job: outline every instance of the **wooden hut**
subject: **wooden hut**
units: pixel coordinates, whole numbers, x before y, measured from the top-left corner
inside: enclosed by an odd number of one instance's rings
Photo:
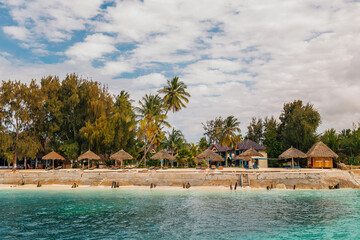
[[[43,160],[52,160],[52,168],[56,167],[55,166],[55,160],[66,161],[64,157],[63,157],[57,153],[53,151],[49,153],[42,157]]]
[[[296,167],[294,165],[294,158],[306,158],[307,156],[306,154],[299,150],[295,148],[292,147],[288,149],[279,156],[279,158],[288,159],[292,159],[291,166],[292,168]]]
[[[171,155],[165,151],[163,150],[160,151],[151,157],[150,159],[156,160],[160,160],[161,162],[161,167],[163,167],[163,163],[162,160],[166,160],[166,159],[170,161],[173,161],[175,158]]]
[[[195,157],[195,161],[196,163],[200,163],[204,162],[204,160],[208,162],[208,165],[210,165],[210,162],[220,162],[225,161],[220,155],[216,153],[209,149],[207,149]]]
[[[120,161],[121,163],[121,168],[123,168],[123,161],[125,160],[129,160],[133,159],[133,158],[130,154],[126,152],[122,149],[121,150],[111,155],[110,156],[110,160],[114,160],[115,162]]]
[[[96,155],[96,154],[89,150],[89,151],[86,152],[78,157],[78,160],[84,162],[82,161],[87,160],[88,162],[88,168],[89,166],[90,161],[95,161],[93,160],[97,161],[101,160],[100,156]]]
[[[322,142],[321,141],[314,144],[307,153],[308,165],[308,167],[319,168],[333,168],[333,160],[334,158],[338,158],[338,155],[334,152]]]
[[[251,147],[250,148],[236,157],[236,159],[241,159],[245,162],[248,162],[248,166],[251,166],[249,165],[253,164],[253,160],[254,161],[253,157],[264,157],[263,155],[256,150]]]

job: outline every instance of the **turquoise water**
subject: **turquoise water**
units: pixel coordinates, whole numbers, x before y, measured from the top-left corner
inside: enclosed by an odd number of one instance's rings
[[[46,190],[0,190],[0,239],[17,239],[360,239],[360,190],[288,191],[222,192],[172,191],[159,190],[80,190],[71,190],[54,191]]]

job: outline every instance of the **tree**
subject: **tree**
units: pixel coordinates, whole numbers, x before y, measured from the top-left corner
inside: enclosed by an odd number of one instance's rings
[[[262,119],[260,117],[257,121],[255,117],[253,117],[252,120],[247,128],[248,128],[248,132],[246,136],[246,138],[261,144],[263,142],[264,138],[263,132],[264,124]]]
[[[115,101],[113,111],[111,118],[111,123],[114,130],[113,151],[116,152],[121,149],[123,149],[131,154],[135,158],[138,153],[136,149],[137,145],[136,136],[136,126],[137,122],[136,121],[136,117],[132,103],[129,93],[125,91],[121,91],[120,94],[115,97]]]
[[[279,129],[282,135],[282,139],[285,149],[292,146],[306,152],[316,141],[317,137],[316,130],[320,123],[321,122],[320,115],[309,102],[304,106],[301,100],[297,100],[293,102],[285,104],[282,112],[279,118],[280,120],[280,124]]]
[[[241,131],[240,127],[240,122],[233,116],[228,116],[223,122],[222,126],[217,129],[217,131],[216,135],[219,140],[219,145],[224,145],[231,148],[236,148],[237,144],[240,140],[238,136]]]
[[[162,106],[165,110],[165,118],[170,110],[174,112],[177,112],[186,107],[185,103],[189,103],[189,99],[188,99],[191,95],[186,91],[187,87],[185,83],[181,82],[178,77],[174,77],[171,81],[167,80],[167,85],[158,91],[160,94],[164,94],[162,101],[161,108]],[[158,135],[155,134],[149,138],[149,143],[144,152],[144,154],[142,160],[144,160],[148,151],[149,151],[155,140]],[[160,121],[159,120],[157,129],[161,129],[162,126],[165,121]],[[158,130],[159,134],[162,132]]]
[[[236,148],[237,144],[240,140],[239,136],[238,138],[238,133],[240,133],[240,126],[239,128],[240,122],[233,116],[228,116],[223,122],[222,126],[217,129],[216,134],[218,140],[219,138],[219,144],[231,148]],[[226,167],[227,165],[227,157],[226,159]]]
[[[153,94],[148,95],[146,94],[139,103],[140,107],[136,108],[140,118],[139,124],[140,124],[139,128],[139,132],[138,134],[139,138],[144,138],[144,142],[146,143],[144,147],[144,155],[142,160],[145,160],[145,157],[150,148],[152,147],[155,141],[156,137],[162,137],[163,133],[161,127],[163,125],[170,127],[166,120],[167,116],[166,116],[163,102],[159,95],[151,95]],[[146,161],[144,161],[145,167],[146,165]],[[142,162],[140,160],[139,164]]]
[[[207,141],[209,145],[213,144],[220,141],[218,133],[219,129],[220,129],[223,127],[224,121],[220,115],[218,118],[217,116],[214,120],[206,121],[206,124],[202,123],[204,131],[205,131],[204,135],[207,137]]]
[[[13,147],[7,149],[6,155],[9,157],[13,157],[13,159],[7,158],[8,162],[13,162],[13,169],[16,169],[16,160],[18,159],[19,155],[24,149],[21,149],[25,146],[21,142],[21,137],[22,133],[29,129],[32,122],[31,115],[31,101],[33,100],[30,96],[34,95],[37,90],[34,80],[29,84],[33,87],[30,88],[25,84],[18,81],[10,81],[5,82],[4,80],[0,89],[0,115],[1,123],[2,127],[13,134],[9,134],[12,138]]]
[[[180,130],[176,130],[173,128],[171,132],[167,132],[167,136],[168,135],[165,139],[162,144],[165,148],[171,152],[172,156],[174,156],[176,152],[185,146],[186,142],[184,136]],[[173,161],[171,161],[171,167],[173,167]]]
[[[279,132],[279,124],[273,116],[270,118],[266,117],[263,124],[264,126],[264,134],[263,132],[264,138],[264,143],[268,157],[273,158],[277,158],[283,151],[283,145],[281,137],[281,135]]]
[[[195,166],[194,159],[192,156],[191,150],[187,148],[183,148],[179,150],[178,155],[176,158],[176,159],[180,166],[181,165],[186,166],[184,165],[188,164],[188,167],[193,167]]]
[[[188,99],[191,95],[186,91],[187,87],[185,83],[180,81],[178,77],[174,77],[171,81],[167,80],[167,85],[158,91],[160,94],[164,94],[163,101],[167,109],[165,116],[169,110],[176,112],[180,111],[182,108],[186,108],[186,107],[185,103],[189,103],[189,99]]]
[[[198,144],[198,148],[202,151],[206,150],[209,146],[208,141],[207,143],[206,137],[202,137],[199,142]]]
[[[340,141],[338,134],[337,134],[335,129],[331,128],[331,129],[325,131],[323,135],[320,138],[321,141],[334,151],[337,152],[339,151],[339,139]]]

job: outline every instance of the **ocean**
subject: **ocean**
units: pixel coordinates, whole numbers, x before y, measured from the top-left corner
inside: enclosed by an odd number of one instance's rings
[[[10,190],[0,190],[0,239],[7,239],[360,239],[360,190],[347,189],[333,190],[283,190],[225,191],[209,191],[145,189],[110,189],[88,190],[81,189],[57,190],[38,189],[34,190]]]

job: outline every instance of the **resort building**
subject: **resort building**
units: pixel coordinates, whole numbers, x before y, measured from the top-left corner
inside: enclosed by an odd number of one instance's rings
[[[333,168],[333,159],[339,158],[338,157],[338,155],[322,142],[321,141],[316,143],[315,143],[306,154],[307,155],[308,163],[308,167],[317,168]]]
[[[257,165],[260,168],[267,168],[268,166],[268,162],[266,150],[265,146],[259,144],[251,140],[247,139],[239,143],[237,143],[236,149],[227,147],[226,146],[222,146],[218,144],[214,144],[209,147],[209,149],[219,154],[224,157],[225,163],[223,163],[229,166],[239,166],[243,165],[247,166],[248,162],[243,162],[240,160],[235,159],[236,157],[237,156],[249,149],[252,148],[260,153],[263,157],[252,157],[254,160],[253,164]]]

